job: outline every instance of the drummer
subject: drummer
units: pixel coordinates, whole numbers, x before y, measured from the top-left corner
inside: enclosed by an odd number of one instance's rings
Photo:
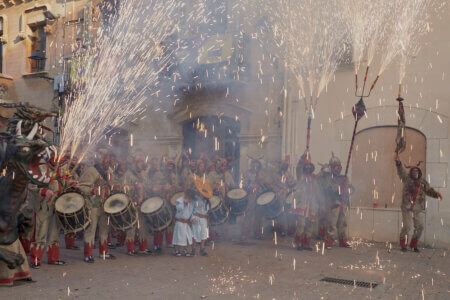
[[[89,166],[83,173],[80,178],[80,189],[83,194],[87,196],[89,206],[91,207],[90,214],[91,221],[84,234],[84,261],[88,263],[93,263],[94,259],[93,254],[95,234],[98,226],[99,242],[99,257],[106,259],[116,259],[113,255],[108,252],[107,242],[109,227],[103,206],[104,202],[109,195],[111,190],[112,171],[115,163],[115,158],[112,153],[106,152],[98,162],[93,166]]]
[[[271,179],[272,190],[276,193],[277,197],[281,202],[284,207],[287,197],[290,192],[294,187],[296,183],[294,178],[288,171],[290,163],[290,157],[286,156],[284,161],[280,162],[277,172],[272,172],[272,181]],[[282,236],[286,236],[287,231],[288,227],[287,218],[288,212],[283,211],[279,217],[277,217],[275,224],[275,230]]]
[[[289,212],[297,217],[297,223],[296,232],[294,241],[297,248],[297,250],[307,250],[311,251],[312,249],[310,244],[312,231],[315,225],[318,209],[317,195],[318,191],[316,177],[313,173],[315,168],[311,161],[311,157],[309,152],[306,152],[299,161],[297,165],[297,174],[298,178],[294,193],[294,203]]]
[[[218,177],[215,183],[215,188],[218,192],[220,196],[224,199],[228,190],[234,187],[235,183],[233,178],[229,170],[228,169],[228,164],[226,159],[222,158],[220,158],[219,160],[218,158],[216,165]]]
[[[138,158],[134,163],[134,167],[130,169],[125,162],[119,164],[115,172],[115,183],[112,190],[119,190],[128,195],[135,205],[138,206],[142,203],[145,197],[145,193],[142,179],[140,177],[139,172],[142,165]],[[137,224],[139,224],[138,228],[139,236],[139,254],[149,254],[152,252],[147,249],[147,244],[148,226],[139,213],[138,214],[139,220]],[[135,237],[136,229],[134,226],[126,231],[126,237],[127,255],[133,256],[137,254],[135,247]]]
[[[163,199],[168,194],[169,188],[165,183],[165,179],[164,175],[160,170],[160,162],[158,158],[154,157],[150,159],[150,167],[148,173],[148,181],[146,185],[146,198],[155,197],[160,197]],[[163,234],[160,232],[154,232],[154,248],[155,252],[159,253],[163,250],[161,247],[163,243]]]
[[[263,174],[262,165],[259,159],[255,159],[251,158],[250,167],[248,171],[244,174],[243,181],[243,187],[249,194],[248,206],[242,223],[241,240],[247,240],[250,232],[248,231],[252,231],[257,239],[263,239],[262,222],[262,218],[257,208],[256,201],[258,195],[264,190],[263,181]]]
[[[175,159],[167,158],[165,163],[165,167],[162,173],[163,177],[161,184],[161,190],[160,195],[165,201],[170,202],[170,197],[181,190],[181,189],[176,171]],[[173,238],[173,229],[174,223],[167,228],[163,231],[154,233],[154,246],[157,251],[161,251],[161,249],[165,235],[166,242],[166,246],[172,248],[173,246],[172,242]]]
[[[70,176],[70,180],[67,180],[63,181],[63,191],[73,190],[77,190],[79,189],[79,185],[78,181],[79,179],[79,175],[76,169],[81,167],[83,163],[78,163],[78,158],[76,157],[72,157],[70,161],[69,171],[67,175],[68,176]],[[73,250],[78,250],[81,248],[77,246],[75,244],[76,233],[65,233],[65,243],[66,249]],[[70,183],[72,182],[76,183],[74,184]]]
[[[59,240],[60,224],[55,213],[54,204],[57,197],[61,195],[63,191],[63,187],[70,184],[78,188],[78,182],[71,181],[68,172],[68,163],[69,157],[65,156],[58,163],[53,159],[48,163],[54,173],[53,177],[47,188],[33,189],[35,197],[35,199],[39,199],[39,207],[36,213],[36,230],[35,239],[31,246],[30,253],[31,267],[36,269],[40,267],[45,246],[47,249],[48,264],[55,265],[65,265],[66,263],[59,259]]]
[[[219,195],[222,199],[226,199],[227,192],[235,187],[235,183],[233,178],[228,168],[228,164],[227,160],[223,158],[219,158],[217,161],[216,166],[218,177],[214,184],[215,190],[215,194]],[[234,216],[228,220],[230,220],[229,224],[224,224],[222,227],[223,234],[225,239],[229,239],[231,238],[230,234],[233,230],[229,227],[237,222]],[[228,208],[230,203],[227,203]]]
[[[216,170],[217,158],[216,160],[208,161],[207,175],[206,176],[207,179],[211,185],[212,186],[214,195],[218,195],[220,192],[220,177]],[[216,237],[216,230],[215,226],[211,226],[209,232],[209,240],[211,241],[215,241]]]
[[[189,177],[189,173],[191,172],[190,165],[190,159],[188,150],[184,150],[181,154],[178,159],[177,164],[177,169],[179,177],[179,183],[181,187],[184,187],[184,179]]]

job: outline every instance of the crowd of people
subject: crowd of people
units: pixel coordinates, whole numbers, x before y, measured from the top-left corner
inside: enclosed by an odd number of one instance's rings
[[[103,259],[116,259],[110,250],[124,246],[128,255],[155,255],[162,252],[164,242],[176,256],[207,256],[206,245],[209,241],[230,239],[229,226],[239,227],[240,240],[264,238],[264,219],[272,219],[274,233],[282,237],[290,235],[296,250],[313,250],[312,239],[322,240],[327,249],[332,249],[336,240],[339,247],[352,248],[347,239],[347,214],[349,210],[349,198],[355,189],[343,173],[340,160],[334,155],[317,173],[309,152],[305,152],[295,167],[295,177],[291,174],[289,157],[271,167],[264,167],[260,159],[251,158],[249,169],[239,178],[233,178],[228,160],[220,157],[208,157],[202,153],[199,159],[192,159],[187,151],[177,158],[135,156],[124,160],[116,158],[112,153],[100,150],[91,163],[81,163],[75,167],[68,157],[52,165],[54,173],[49,186],[43,189],[29,184],[30,195],[27,201],[28,215],[34,215],[34,230],[21,236],[22,245],[29,255],[32,268],[39,268],[46,250],[49,265],[65,265],[59,254],[59,242],[62,229],[65,235],[65,245],[67,249],[79,250],[75,239],[84,240],[84,262],[94,263],[94,241],[98,239],[98,256]],[[405,184],[402,209],[404,226],[399,241],[404,252],[407,247],[407,236],[412,226],[414,226],[410,247],[418,252],[417,243],[422,231],[425,194],[440,199],[441,195],[435,191],[423,180],[418,167],[412,167],[410,174],[406,173],[400,161],[396,160],[399,175]],[[74,192],[83,196],[89,211],[89,225],[76,232],[69,232],[56,214],[55,201],[66,192]],[[105,207],[105,200],[117,193],[126,194],[138,214],[134,223],[122,219],[126,226],[119,229],[111,219],[112,214]],[[156,216],[164,222],[157,226],[149,220],[141,207],[146,200],[157,197],[171,212],[166,216]],[[235,189],[244,191],[245,207],[236,215],[231,208],[233,199],[227,194]],[[210,197],[216,197],[227,210],[219,222],[210,222],[212,211],[217,206]],[[272,192],[274,205],[266,206],[267,202],[258,200],[263,193]],[[269,215],[263,210],[268,208]],[[118,242],[112,242],[113,236]]]

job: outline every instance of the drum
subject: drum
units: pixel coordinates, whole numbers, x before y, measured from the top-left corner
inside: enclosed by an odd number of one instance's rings
[[[137,211],[134,205],[127,195],[123,193],[116,193],[106,198],[104,205],[104,210],[109,219],[110,224],[112,225],[114,229],[124,231],[131,228],[136,224],[137,220]]]
[[[61,223],[64,230],[65,234],[71,233],[75,233],[83,230],[89,225],[90,221],[90,214],[89,210],[86,205],[85,199],[81,194],[74,192],[69,192],[61,195],[56,199],[55,204],[55,211],[57,216]]]
[[[171,198],[170,201],[171,205],[175,208],[176,204],[176,200],[183,196],[184,194],[184,192],[177,192],[179,193],[175,193]]]
[[[280,215],[282,213],[283,209],[282,203],[277,199],[276,194],[276,193],[272,191],[268,191],[259,195],[257,199],[257,205],[261,213],[261,215],[268,219],[274,219]]]
[[[169,206],[168,202],[159,197],[153,197],[148,199],[143,202],[140,209],[148,224],[152,232],[157,232],[162,231],[167,228],[172,224],[173,220],[173,209]]]
[[[221,198],[215,195],[208,200],[210,200],[211,208],[208,213],[209,217],[209,222],[211,226],[219,225],[227,221],[229,216],[229,211],[224,202]]]
[[[227,199],[229,200],[230,206],[230,213],[237,216],[242,215],[244,214],[247,208],[248,202],[248,194],[245,190],[241,189],[231,189],[227,194]]]

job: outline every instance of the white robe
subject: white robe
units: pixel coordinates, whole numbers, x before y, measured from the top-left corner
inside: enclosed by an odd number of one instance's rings
[[[182,246],[192,245],[193,234],[190,224],[176,221],[174,229],[173,238],[173,245]],[[184,195],[176,200],[176,211],[175,218],[178,219],[190,220],[192,216],[193,211],[193,207],[192,202],[185,204],[184,201]]]
[[[208,239],[209,235],[207,223],[207,219],[196,216],[195,215],[196,213],[204,215],[206,215],[208,211],[206,205],[206,201],[203,199],[198,197],[193,203],[194,208],[193,211],[193,215],[192,220],[196,219],[196,223],[192,225],[193,237],[196,242],[200,242],[200,241]]]

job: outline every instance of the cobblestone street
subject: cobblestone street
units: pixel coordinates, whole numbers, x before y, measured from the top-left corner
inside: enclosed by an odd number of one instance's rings
[[[118,248],[111,251],[118,256],[115,261],[107,261],[97,258],[94,264],[87,264],[82,261],[82,250],[78,251],[62,250],[61,257],[69,263],[65,266],[51,266],[44,263],[40,269],[32,271],[34,283],[19,283],[13,288],[3,288],[0,292],[0,298],[5,299],[208,299],[446,299],[450,297],[449,281],[450,265],[448,250],[436,249],[422,249],[420,255],[412,252],[402,253],[395,245],[389,253],[389,245],[353,241],[353,249],[336,248],[324,251],[319,247],[313,252],[304,251],[300,252],[290,247],[291,238],[282,238],[275,246],[272,240],[250,241],[245,243],[229,242],[219,242],[208,247],[209,257],[175,257],[171,255],[172,249],[165,248],[161,256],[131,257],[125,255],[125,248]],[[379,285],[374,288],[357,287],[319,281],[325,277],[362,281]]]

